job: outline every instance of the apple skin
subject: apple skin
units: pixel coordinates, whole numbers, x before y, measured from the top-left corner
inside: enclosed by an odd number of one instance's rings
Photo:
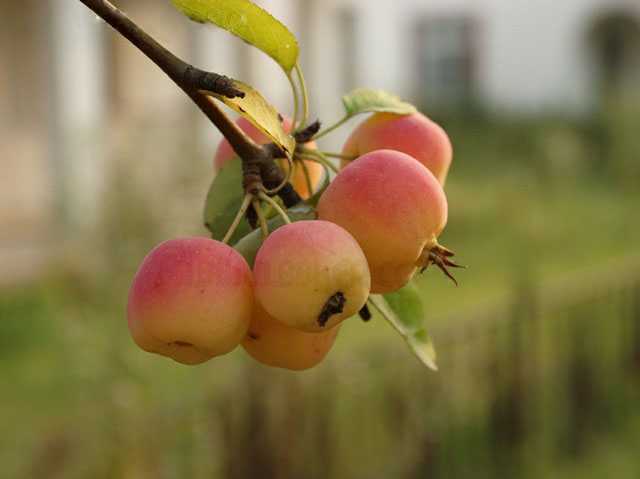
[[[295,164],[291,178],[291,182],[294,188],[300,195],[303,199],[307,199],[314,193],[309,191],[303,168],[299,164]],[[220,143],[214,157],[214,170],[218,171],[230,160],[237,157],[229,142],[224,138]],[[251,139],[260,144],[265,144],[270,142],[269,138],[249,121],[243,117],[239,117],[236,123]],[[317,188],[324,174],[323,168],[319,163],[311,161],[303,161],[307,168],[313,189]],[[292,121],[288,118],[283,119],[283,125],[285,132],[289,133],[292,128]],[[288,172],[289,164],[286,160],[278,160],[278,165],[286,172]],[[304,145],[308,148],[316,149],[317,145],[313,141]]]
[[[250,268],[242,256],[230,247],[218,241],[200,237],[169,240],[159,245],[146,256],[134,278],[129,295],[127,311],[129,329],[135,342],[144,350],[173,358],[178,362],[186,364],[198,364],[231,351],[240,343],[246,334],[251,319],[253,300],[253,282]]]
[[[269,366],[298,371],[311,368],[319,364],[327,355],[334,343],[341,325],[319,333],[309,333],[287,326],[271,317],[264,309],[256,305],[247,336],[241,344],[248,354],[258,361]]]
[[[423,252],[437,245],[437,239],[447,223],[447,200],[441,185],[430,171],[407,154],[392,150],[377,150],[364,155],[349,164],[339,173],[320,198],[318,205],[318,219],[336,223],[351,233],[358,242],[367,259],[371,273],[371,293],[385,293],[394,291],[405,285],[416,271],[417,263]]]
[[[255,294],[258,301],[268,314],[288,326],[309,332],[321,332],[333,327],[345,319],[357,313],[367,301],[370,285],[370,275],[365,256],[355,239],[346,231],[338,225],[324,221],[312,220],[297,222],[283,226],[274,231],[264,242],[257,253],[254,265]],[[340,311],[334,311],[322,320],[322,313],[330,299],[338,294],[344,302]]]
[[[388,113],[376,113],[360,124],[352,133],[347,140],[343,148],[343,154],[352,157],[358,157],[369,152],[381,149],[390,149],[400,151],[409,155],[421,163],[434,174],[440,183],[444,186],[452,160],[453,154],[452,144],[446,132],[436,123],[421,113],[416,113],[409,115],[399,115]],[[349,163],[343,159],[343,166]]]

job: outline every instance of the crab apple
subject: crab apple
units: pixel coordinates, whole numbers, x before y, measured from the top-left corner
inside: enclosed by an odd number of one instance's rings
[[[425,267],[432,262],[443,268],[448,265],[455,266],[446,258],[453,254],[438,244],[437,239],[447,222],[447,201],[441,185],[430,171],[407,154],[392,150],[378,150],[364,155],[349,164],[339,173],[320,198],[318,209],[318,218],[340,225],[355,237],[367,258],[371,274],[371,292],[384,293],[397,290],[410,280],[417,267]]]
[[[444,185],[452,159],[452,146],[449,138],[445,131],[436,123],[421,113],[416,113],[409,115],[400,115],[388,113],[376,113],[358,126],[349,137],[343,148],[343,154],[350,157],[358,157],[369,152],[381,149],[390,149],[400,151],[413,157],[430,170],[442,185]],[[343,166],[347,162],[343,159]]]
[[[324,221],[311,220],[297,222],[283,226],[274,231],[264,242],[257,253],[254,266],[255,292],[257,300],[267,313],[288,326],[310,332],[319,332],[330,328],[358,312],[366,302],[370,287],[370,275],[365,256],[355,239],[340,226]]]
[[[295,162],[293,171],[291,177],[291,182],[295,190],[300,194],[303,199],[308,198],[314,193],[309,191],[303,167],[299,162]],[[219,145],[214,158],[214,169],[218,171],[230,160],[237,156],[227,140],[223,139]],[[270,141],[268,137],[248,120],[241,116],[236,122],[237,124],[251,139],[260,144],[265,144]],[[324,172],[322,167],[319,163],[311,161],[304,161],[310,180],[313,190],[317,187],[322,178]],[[283,119],[283,125],[285,132],[289,133],[292,128],[292,121],[288,118]],[[288,172],[289,164],[286,160],[278,160],[279,165],[285,172]],[[311,142],[304,145],[308,148],[316,149],[316,142]]]
[[[324,359],[333,345],[341,325],[335,327],[319,333],[311,333],[287,326],[269,315],[265,310],[256,304],[247,336],[242,343],[243,348],[256,360],[266,365],[293,370],[302,370],[314,367]]]
[[[194,237],[166,241],[155,248],[147,255],[135,276],[129,295],[127,311],[129,328],[135,342],[144,350],[166,356],[185,364],[197,364],[231,351],[241,342],[247,331],[251,319],[253,300],[252,274],[248,265],[242,256],[226,244],[206,238]]]

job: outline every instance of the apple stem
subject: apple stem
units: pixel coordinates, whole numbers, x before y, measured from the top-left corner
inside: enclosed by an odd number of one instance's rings
[[[288,80],[289,80],[293,95],[293,103],[294,101],[293,110],[292,125],[292,129],[295,130],[297,126],[299,112],[300,108],[299,91],[294,79],[292,72],[289,72],[287,75]]]
[[[340,127],[352,118],[349,114],[333,125],[323,130],[316,134],[313,138],[314,141],[323,137]]]
[[[261,191],[258,196],[262,200],[272,206],[281,217],[285,224],[291,224],[291,220],[286,213],[276,201],[265,193]]]
[[[301,152],[300,156],[301,158],[316,162],[328,168],[335,173],[339,173],[339,169],[327,158],[323,154],[316,150],[312,150],[307,148],[301,147]]]
[[[249,194],[245,194],[243,201],[231,225],[225,235],[223,239],[223,243],[228,244],[240,223],[242,219],[245,215],[253,199],[253,195]]]
[[[322,151],[320,152],[325,156],[330,158],[343,159],[348,161],[352,161],[356,159],[356,157],[352,155],[346,155],[338,153]]]
[[[305,79],[300,66],[297,62],[294,69],[298,77],[300,83],[300,87],[303,103],[303,115],[302,120],[300,125],[302,128],[306,127],[307,122],[309,117],[309,101],[308,92]]]
[[[258,200],[254,198],[252,202],[253,209],[255,212],[258,218],[263,238],[266,239],[269,234],[269,231],[266,219],[264,213]]]
[[[307,196],[309,197],[314,194],[313,193],[313,187],[310,175],[309,169],[305,161],[301,159],[297,161],[299,161],[304,175],[307,191]]]

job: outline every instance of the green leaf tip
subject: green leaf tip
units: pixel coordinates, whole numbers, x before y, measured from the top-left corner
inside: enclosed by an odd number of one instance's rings
[[[171,0],[172,4],[180,11],[192,20],[201,23],[211,23],[226,30],[259,49],[268,55],[274,60],[287,72],[291,72],[297,63],[299,55],[299,46],[296,38],[285,25],[259,6],[249,0]]]
[[[400,115],[408,115],[418,112],[415,106],[402,100],[397,96],[383,90],[364,88],[357,88],[341,98],[348,118],[358,114],[379,112],[384,113],[392,113]]]

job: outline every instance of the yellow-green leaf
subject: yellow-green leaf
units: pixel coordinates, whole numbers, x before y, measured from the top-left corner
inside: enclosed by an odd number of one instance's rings
[[[226,30],[252,45],[260,49],[276,61],[286,72],[290,72],[298,61],[299,49],[297,40],[287,27],[263,9],[252,2],[247,0],[172,0],[173,5],[179,10],[193,20],[202,23],[212,23]]]
[[[343,102],[348,118],[362,113],[381,112],[392,113],[402,115],[408,115],[418,112],[414,105],[403,101],[397,96],[382,90],[369,89],[365,88],[359,88],[342,97]]]
[[[255,126],[271,139],[275,143],[290,157],[291,157],[295,148],[295,139],[284,131],[279,113],[259,92],[250,86],[237,80],[233,80],[233,86],[245,94],[244,98],[237,97],[231,98],[209,92],[208,93],[222,102],[246,118]]]

